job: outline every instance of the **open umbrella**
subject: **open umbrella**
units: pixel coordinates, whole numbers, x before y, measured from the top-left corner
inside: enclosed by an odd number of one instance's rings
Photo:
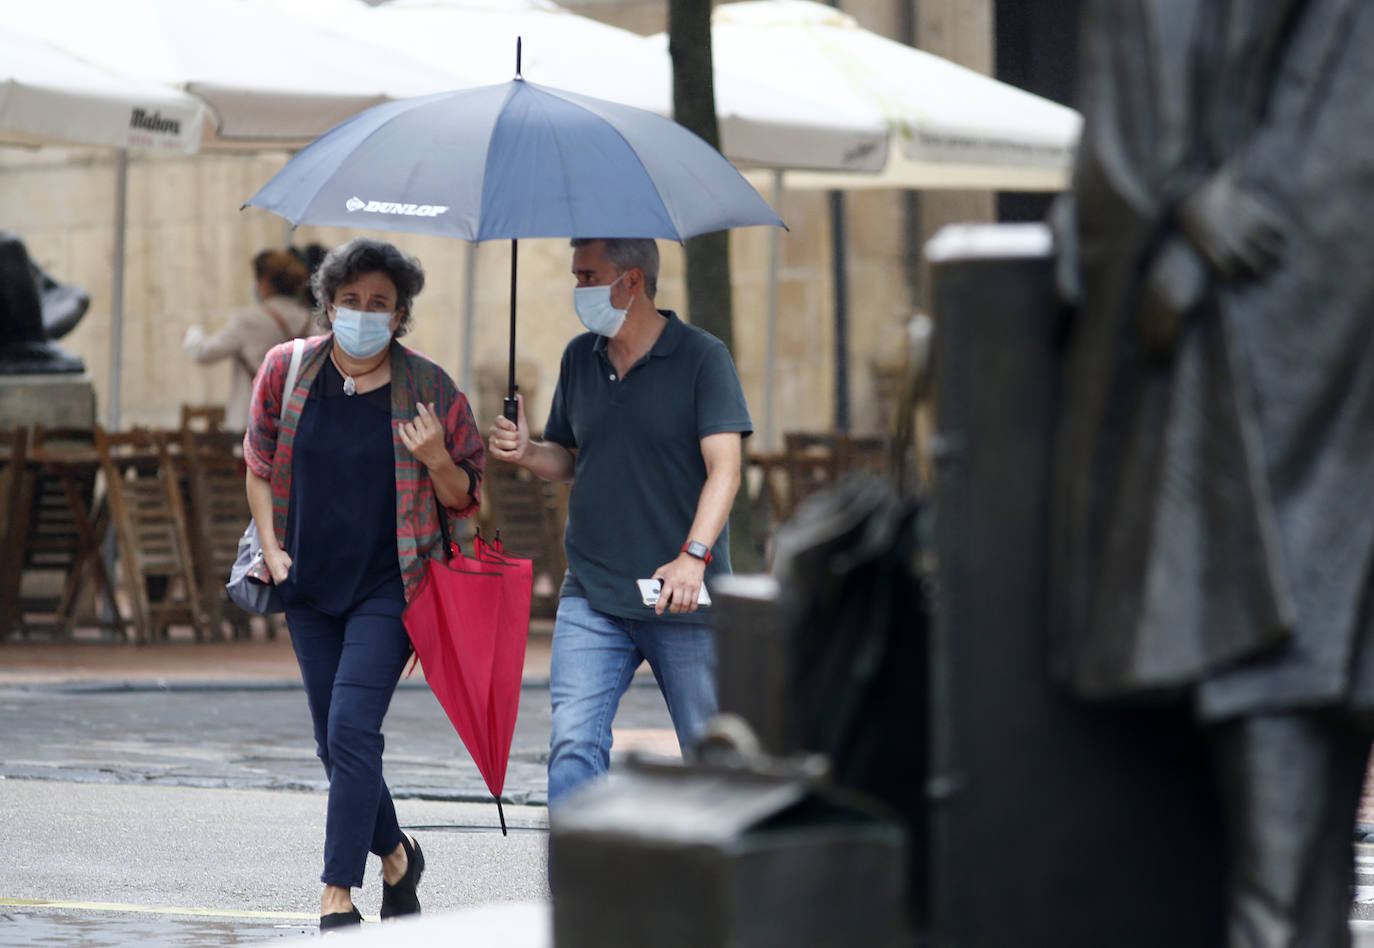
[[[278,214],[293,222],[445,235],[471,241],[511,238],[510,377],[504,412],[515,418],[515,296],[518,237],[628,237],[682,239],[695,235],[739,226],[784,224],[757,192],[718,151],[677,123],[641,109],[526,82],[518,77],[511,82],[403,100],[374,107],[341,124],[302,150],[247,202]]]

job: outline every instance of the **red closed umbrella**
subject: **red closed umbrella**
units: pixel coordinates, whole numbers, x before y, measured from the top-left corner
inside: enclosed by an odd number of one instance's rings
[[[430,687],[473,758],[497,804],[503,835],[506,831],[501,799],[518,709],[532,595],[532,560],[506,555],[498,538],[490,545],[479,534],[474,542],[474,555],[466,556],[450,542],[445,522],[443,546],[450,556],[447,562],[432,557],[427,566],[424,585],[404,613],[404,623]]]

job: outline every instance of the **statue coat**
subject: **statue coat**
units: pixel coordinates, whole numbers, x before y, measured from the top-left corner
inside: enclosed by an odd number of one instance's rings
[[[1086,697],[1193,696],[1207,719],[1288,708],[1374,704],[1374,656],[1363,646],[1373,630],[1367,602],[1374,559],[1374,506],[1363,496],[1374,484],[1374,114],[1374,6],[1368,0],[1092,0],[1085,11],[1083,104],[1086,124],[1075,182],[1073,223],[1080,262],[1081,306],[1068,331],[1053,510],[1054,658],[1058,672]],[[1184,197],[1223,169],[1275,214],[1286,240],[1276,266],[1258,278],[1222,277],[1179,230],[1175,211]],[[1179,329],[1166,350],[1145,345],[1141,327],[1147,306],[1179,309]]]

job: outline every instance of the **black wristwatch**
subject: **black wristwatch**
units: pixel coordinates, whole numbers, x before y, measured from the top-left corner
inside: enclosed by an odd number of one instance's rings
[[[709,565],[713,558],[709,547],[698,541],[690,540],[683,545],[681,552],[686,552],[689,556],[705,561],[704,562]]]

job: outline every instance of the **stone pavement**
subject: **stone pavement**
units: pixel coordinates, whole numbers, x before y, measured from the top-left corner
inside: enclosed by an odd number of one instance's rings
[[[299,674],[287,634],[283,631],[275,641],[268,640],[260,629],[253,640],[198,643],[180,636],[169,641],[141,646],[82,638],[72,641],[38,641],[8,640],[0,643],[0,686],[71,682],[104,682],[298,680]],[[524,679],[531,683],[547,682],[552,620],[533,619],[527,646]]]

